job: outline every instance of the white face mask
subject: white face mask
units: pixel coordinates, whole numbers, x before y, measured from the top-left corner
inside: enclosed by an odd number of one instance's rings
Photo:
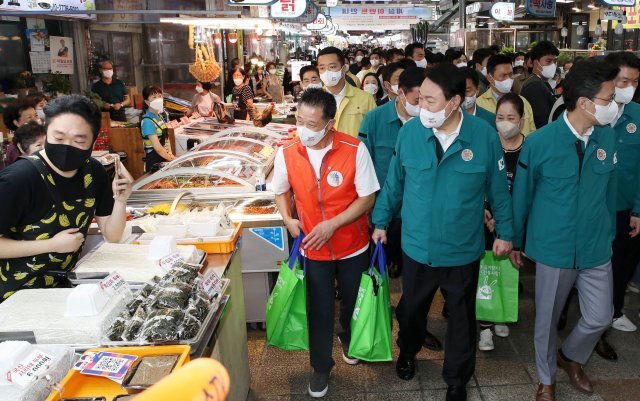
[[[307,147],[316,146],[326,135],[326,130],[327,124],[324,128],[319,131],[314,131],[305,126],[297,126],[297,132],[302,144]]]
[[[154,110],[160,112],[162,112],[164,108],[163,105],[163,98],[157,98],[149,102],[149,107]]]
[[[457,64],[456,63],[456,67],[460,68],[464,68],[467,67],[467,63],[465,62],[461,62]]]
[[[343,73],[342,70],[336,71],[328,71],[328,70],[320,74],[320,77],[322,81],[326,87],[333,87],[337,85],[343,77]]]
[[[360,55],[355,57],[355,61],[359,63],[360,62],[363,60],[363,56]]]
[[[524,60],[515,60],[513,66],[516,67],[520,67],[524,66]]]
[[[423,108],[422,107],[419,114],[420,116],[420,120],[423,126],[427,128],[438,128],[442,126],[442,125],[451,114],[447,115],[445,113],[446,108],[451,101],[450,99],[443,109],[435,113]]]
[[[237,78],[233,79],[234,84],[237,86],[241,85],[243,83],[244,79],[240,78]]]
[[[620,88],[616,87],[615,90],[615,101],[622,104],[627,104],[631,102],[635,93],[636,89],[636,88],[632,86],[628,86],[624,88]]]
[[[364,85],[363,90],[375,96],[377,94],[378,90],[378,86],[375,84],[366,84],[368,85]]]
[[[102,70],[102,73],[103,77],[108,79],[113,77],[113,69],[109,69],[111,70]]]
[[[391,89],[393,93],[393,94],[397,94],[398,92],[398,84],[394,85],[391,85]]]
[[[416,65],[417,67],[426,68],[428,64],[427,60],[423,58],[424,59],[419,60],[415,60]]]
[[[414,105],[408,102],[406,98],[407,97],[405,97],[403,105],[404,105],[406,111],[411,117],[415,117],[420,115],[421,111],[419,104],[418,105]]]
[[[372,66],[374,66],[374,67],[379,65],[380,64],[380,60],[376,59],[373,59],[370,61]]]
[[[463,105],[462,105],[465,110],[472,109],[470,108],[474,107],[476,100],[476,95],[472,95],[474,96],[467,96],[463,102]]]
[[[509,121],[501,121],[496,123],[497,131],[502,135],[504,139],[509,139],[514,137],[520,133],[520,125]]]
[[[486,66],[482,68],[481,73],[482,75],[486,77],[487,75],[487,68]]]
[[[551,88],[554,89],[555,89],[557,85],[557,81],[553,79],[549,79],[548,82]]]
[[[593,115],[596,119],[600,125],[607,125],[611,123],[617,116],[618,110],[618,106],[615,101],[611,101],[608,106],[602,106],[590,100],[595,106],[595,113],[592,113],[587,110],[588,113]]]
[[[304,90],[311,89],[322,89],[323,85],[320,83],[309,83],[306,88],[303,87]]]
[[[38,108],[37,107],[36,112],[40,120],[43,122],[45,121],[45,117],[46,117],[44,112],[42,108]]]
[[[542,66],[538,60],[538,64],[541,66],[542,70],[542,76],[547,79],[551,79],[555,76],[557,67],[558,66],[554,63],[546,66]]]
[[[202,87],[200,86],[196,86],[195,89],[197,93],[202,93],[204,91]]]
[[[495,88],[500,92],[504,94],[505,94],[511,91],[514,80],[510,78],[508,78],[502,81],[498,81],[494,79],[495,84]]]
[[[276,69],[271,69],[267,71],[269,72],[268,73],[272,75],[275,75],[276,73]]]

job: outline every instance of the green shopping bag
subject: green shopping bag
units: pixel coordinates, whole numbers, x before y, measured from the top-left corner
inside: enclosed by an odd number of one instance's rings
[[[289,259],[282,262],[277,281],[266,305],[267,344],[287,350],[308,350],[308,332],[306,302],[306,283],[304,270],[300,266],[300,247],[303,236],[302,232],[294,242]]]
[[[479,278],[476,296],[476,320],[500,323],[516,322],[518,319],[518,291],[519,271],[512,264],[508,257],[499,258],[494,256],[493,252],[487,251],[481,260],[480,265]]]
[[[370,268],[362,274],[359,290],[351,322],[351,339],[348,353],[352,357],[371,362],[392,361],[392,317],[388,276],[385,271],[386,267],[386,260],[382,245],[379,241],[374,251]],[[376,270],[376,261],[378,266]]]

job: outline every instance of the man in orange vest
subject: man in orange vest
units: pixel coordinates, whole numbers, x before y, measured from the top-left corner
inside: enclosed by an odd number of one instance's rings
[[[350,336],[350,322],[357,296],[362,272],[367,269],[369,262],[369,231],[367,214],[375,203],[375,193],[380,188],[371,158],[365,145],[358,139],[334,129],[336,106],[335,98],[329,93],[318,89],[307,89],[298,104],[297,127],[298,137],[278,150],[275,160],[272,188],[276,195],[276,202],[285,224],[293,237],[305,234],[301,251],[305,255],[308,308],[310,363],[314,371],[310,379],[308,391],[311,397],[318,398],[327,394],[329,375],[334,363],[332,356],[334,328],[334,283],[336,279],[342,297],[340,309],[340,328],[338,336],[342,348],[343,360],[348,364],[355,365],[359,361],[348,355]],[[291,208],[291,190],[295,198],[295,204],[299,219],[292,217]]]

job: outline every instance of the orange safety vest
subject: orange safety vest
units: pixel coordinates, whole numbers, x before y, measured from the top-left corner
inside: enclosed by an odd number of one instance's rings
[[[340,132],[335,132],[331,149],[324,156],[320,170],[320,179],[317,179],[307,153],[306,147],[297,139],[283,149],[287,170],[290,178],[290,184],[294,192],[297,211],[305,233],[310,233],[315,226],[338,215],[347,209],[349,205],[359,197],[355,187],[356,163],[357,152],[360,140]],[[323,261],[341,259],[365,247],[369,241],[369,234],[367,217],[365,213],[355,221],[336,230],[330,240],[319,250],[306,250],[306,255],[309,259]]]

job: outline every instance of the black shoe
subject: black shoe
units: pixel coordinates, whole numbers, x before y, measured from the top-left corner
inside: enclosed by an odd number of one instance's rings
[[[396,372],[398,377],[403,380],[411,380],[415,375],[415,357],[411,357],[407,358],[400,356],[397,361],[396,366]]]
[[[595,350],[598,355],[607,360],[611,361],[615,361],[619,358],[615,350],[606,340],[603,335],[599,340],[596,346]]]
[[[423,344],[424,347],[430,350],[435,351],[441,351],[443,347],[442,348],[442,344],[435,335],[427,331]]]
[[[467,399],[467,394],[466,387],[464,386],[451,386],[451,384],[448,388],[446,396],[446,401],[466,401]]]

